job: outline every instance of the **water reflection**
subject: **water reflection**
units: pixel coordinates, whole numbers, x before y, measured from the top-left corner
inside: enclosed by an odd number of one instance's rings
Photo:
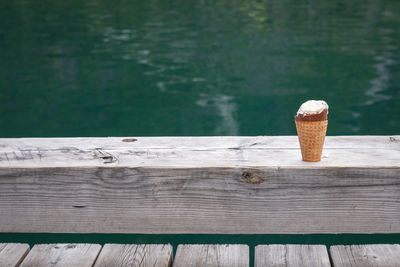
[[[375,68],[377,77],[371,80],[370,83],[371,85],[369,89],[367,89],[365,93],[370,99],[365,102],[364,105],[371,105],[378,101],[388,100],[392,97],[383,93],[383,92],[388,89],[391,77],[391,73],[389,70],[390,67],[396,63],[393,59],[393,55],[392,50],[397,48],[393,43],[392,35],[394,33],[392,29],[383,28],[379,32],[379,36],[383,44],[384,50],[380,56],[379,54],[374,57],[375,62],[374,67]],[[391,16],[391,13],[386,12],[383,16]]]
[[[249,0],[247,1],[242,1],[239,6],[239,10],[248,16],[250,21],[245,25],[245,31],[248,32],[254,31],[267,32],[271,30],[271,23],[268,12],[268,0]]]
[[[210,96],[201,94],[199,99],[196,102],[197,105],[207,109],[214,108],[219,116],[220,120],[217,125],[213,132],[216,135],[226,135],[233,136],[238,135],[239,131],[238,123],[235,119],[235,113],[237,108],[232,96],[224,95],[220,95]]]
[[[388,88],[390,77],[390,73],[388,69],[394,62],[389,55],[385,56],[376,56],[375,59],[377,63],[374,66],[376,71],[377,77],[370,81],[370,87],[365,91],[365,95],[367,95],[370,99],[365,102],[364,105],[371,105],[378,101],[389,100],[391,97],[382,93]]]

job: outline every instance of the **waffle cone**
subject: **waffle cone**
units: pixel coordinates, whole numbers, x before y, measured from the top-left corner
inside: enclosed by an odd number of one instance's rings
[[[322,121],[295,121],[302,155],[303,161],[316,162],[321,160],[322,151],[326,134],[328,122],[326,119]]]

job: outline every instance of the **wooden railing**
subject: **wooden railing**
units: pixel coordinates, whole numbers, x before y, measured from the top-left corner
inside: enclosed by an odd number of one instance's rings
[[[283,137],[153,137],[121,138],[48,138],[0,139],[0,232],[110,233],[218,233],[249,234],[284,233],[400,233],[400,136],[351,136],[327,137],[321,163],[302,162],[296,135]]]
[[[80,138],[44,138],[0,139],[0,232],[47,233],[137,233],[160,234],[172,233],[251,234],[360,233],[400,233],[400,136],[327,136],[321,163],[303,163],[296,135],[279,137],[168,137]],[[127,244],[123,245],[69,244],[36,245],[30,251],[27,244],[0,244],[0,265],[15,266],[62,266],[127,266],[171,266],[205,266],[249,266],[249,247],[245,245],[217,245],[179,246],[173,261],[172,246]],[[334,246],[328,251],[325,246],[260,245],[255,248],[255,266],[347,266],[400,266],[400,245],[360,246]]]

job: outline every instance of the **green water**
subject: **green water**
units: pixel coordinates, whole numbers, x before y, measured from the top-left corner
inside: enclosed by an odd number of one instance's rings
[[[0,137],[110,136],[289,135],[295,134],[293,116],[302,102],[309,99],[325,99],[330,106],[328,135],[400,134],[400,0],[309,1],[299,0],[220,0],[216,1],[156,0],[109,1],[101,0],[70,1],[27,0],[0,0]],[[187,235],[116,235],[4,234],[0,235],[0,241],[9,242],[14,241],[34,243],[50,242],[149,243],[170,242],[175,245],[181,243],[302,243],[348,244],[353,243],[400,243],[400,234],[386,235]]]
[[[400,134],[400,12],[400,0],[308,1],[300,0],[221,0],[217,1],[155,0],[108,1],[102,0],[68,1],[0,0],[0,137],[108,136],[219,135],[295,135],[293,116],[302,102],[308,99],[324,99],[331,105],[328,134]]]

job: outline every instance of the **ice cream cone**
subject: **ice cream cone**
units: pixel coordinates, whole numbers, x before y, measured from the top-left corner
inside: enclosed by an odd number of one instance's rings
[[[317,162],[321,160],[322,151],[326,134],[328,122],[326,119],[321,121],[295,121],[301,150],[303,160],[310,162]]]

